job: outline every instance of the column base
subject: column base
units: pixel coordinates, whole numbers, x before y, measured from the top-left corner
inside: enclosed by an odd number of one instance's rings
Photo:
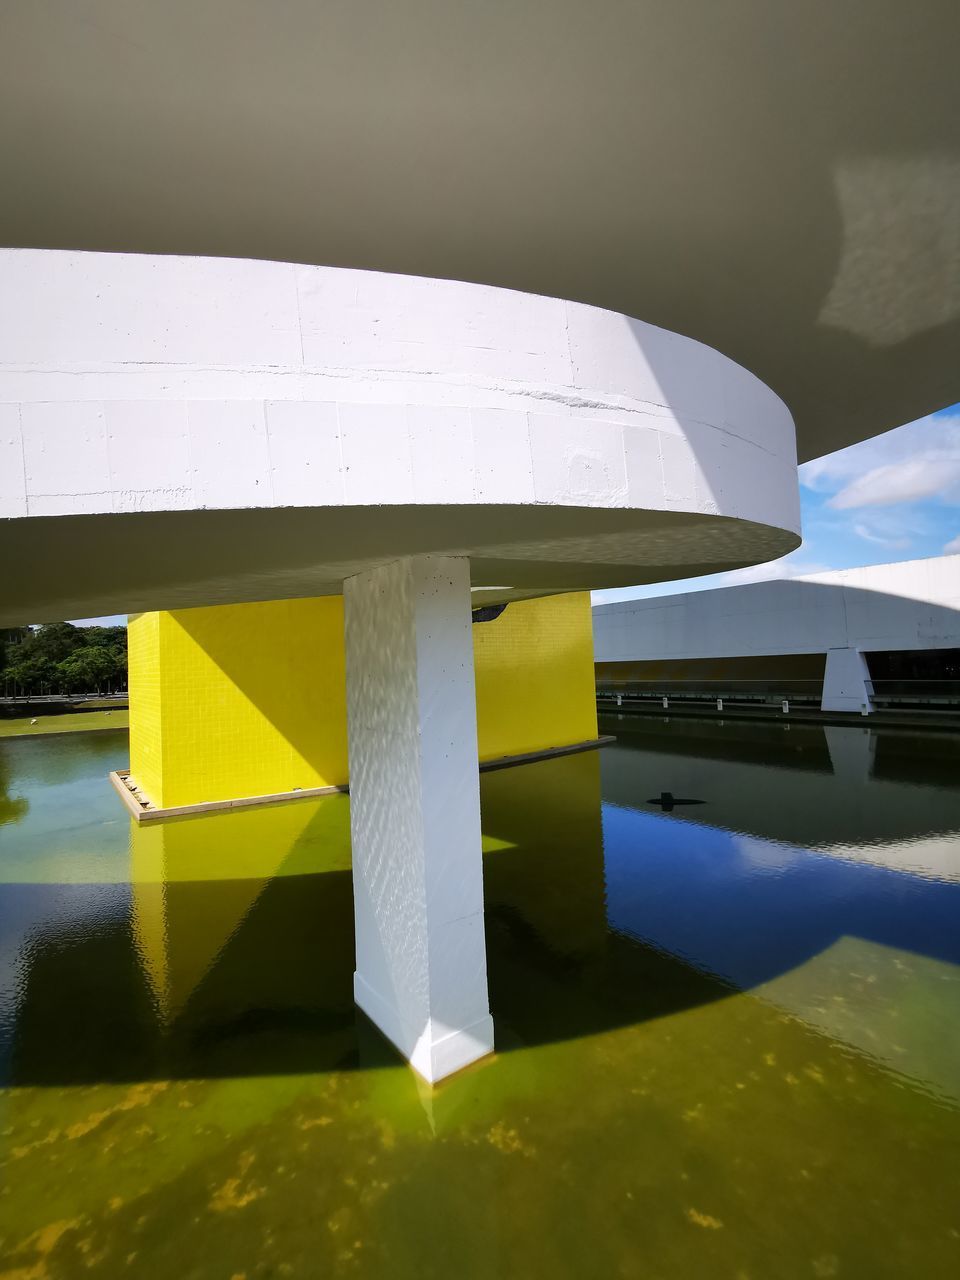
[[[368,985],[358,972],[354,976],[354,1002],[421,1077],[431,1085],[494,1052],[494,1025],[489,1013],[466,1028],[452,1029],[434,1019],[429,1019],[426,1027],[418,1031],[406,1026],[397,1010]]]
[[[871,713],[873,709],[872,700],[872,686],[866,661],[862,653],[855,648],[834,648],[826,652],[821,708],[823,712]]]

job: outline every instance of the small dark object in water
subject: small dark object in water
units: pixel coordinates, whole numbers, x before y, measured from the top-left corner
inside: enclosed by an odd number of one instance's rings
[[[704,804],[704,800],[675,797],[671,792],[663,791],[659,798],[648,799],[646,803],[660,806],[664,812],[670,812],[675,806],[682,805]]]
[[[472,621],[474,624],[488,622],[496,620],[504,611],[508,605],[505,603],[480,606],[472,610]]]

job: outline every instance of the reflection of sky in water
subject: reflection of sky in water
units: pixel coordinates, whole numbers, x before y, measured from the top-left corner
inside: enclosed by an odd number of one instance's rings
[[[806,850],[656,814],[604,803],[603,823],[607,918],[611,928],[688,962],[762,998],[915,1081],[938,1096],[960,1099],[960,1032],[957,1027],[960,989],[960,884],[831,854]]]
[[[608,919],[612,927],[677,954],[743,988],[752,987],[826,949],[839,937],[850,935],[960,965],[960,886],[774,843],[668,817],[603,804],[603,825]]]

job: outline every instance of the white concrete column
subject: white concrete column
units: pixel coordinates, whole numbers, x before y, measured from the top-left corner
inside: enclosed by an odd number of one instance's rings
[[[826,711],[859,712],[865,709],[872,713],[872,686],[866,661],[859,649],[847,647],[827,649],[822,695],[821,710]]]
[[[355,997],[357,1004],[425,1078],[432,1083],[493,1050],[493,1025],[488,1006],[483,908],[478,762],[469,567],[465,558],[423,556],[401,559],[359,574],[344,583],[351,824],[357,955]]]

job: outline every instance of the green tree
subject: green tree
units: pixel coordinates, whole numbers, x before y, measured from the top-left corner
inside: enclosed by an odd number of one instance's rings
[[[30,652],[19,655],[14,665],[7,670],[15,688],[24,693],[35,694],[46,692],[56,679],[56,664],[43,654]]]
[[[110,649],[91,645],[76,650],[71,656],[71,660],[85,668],[91,683],[89,687],[95,687],[99,693],[117,676],[117,664],[116,657]]]
[[[32,654],[42,654],[55,663],[62,661],[75,649],[84,644],[83,629],[75,627],[72,623],[46,624],[32,630],[30,635],[23,645]]]
[[[29,633],[28,629],[24,627],[16,628],[0,628],[0,673],[4,670],[9,661],[14,660],[18,646]]]
[[[0,679],[7,694],[37,694],[51,692],[100,692],[125,687],[127,663],[126,629],[120,626],[79,628],[69,623],[55,623],[22,630],[18,633],[6,633]]]

